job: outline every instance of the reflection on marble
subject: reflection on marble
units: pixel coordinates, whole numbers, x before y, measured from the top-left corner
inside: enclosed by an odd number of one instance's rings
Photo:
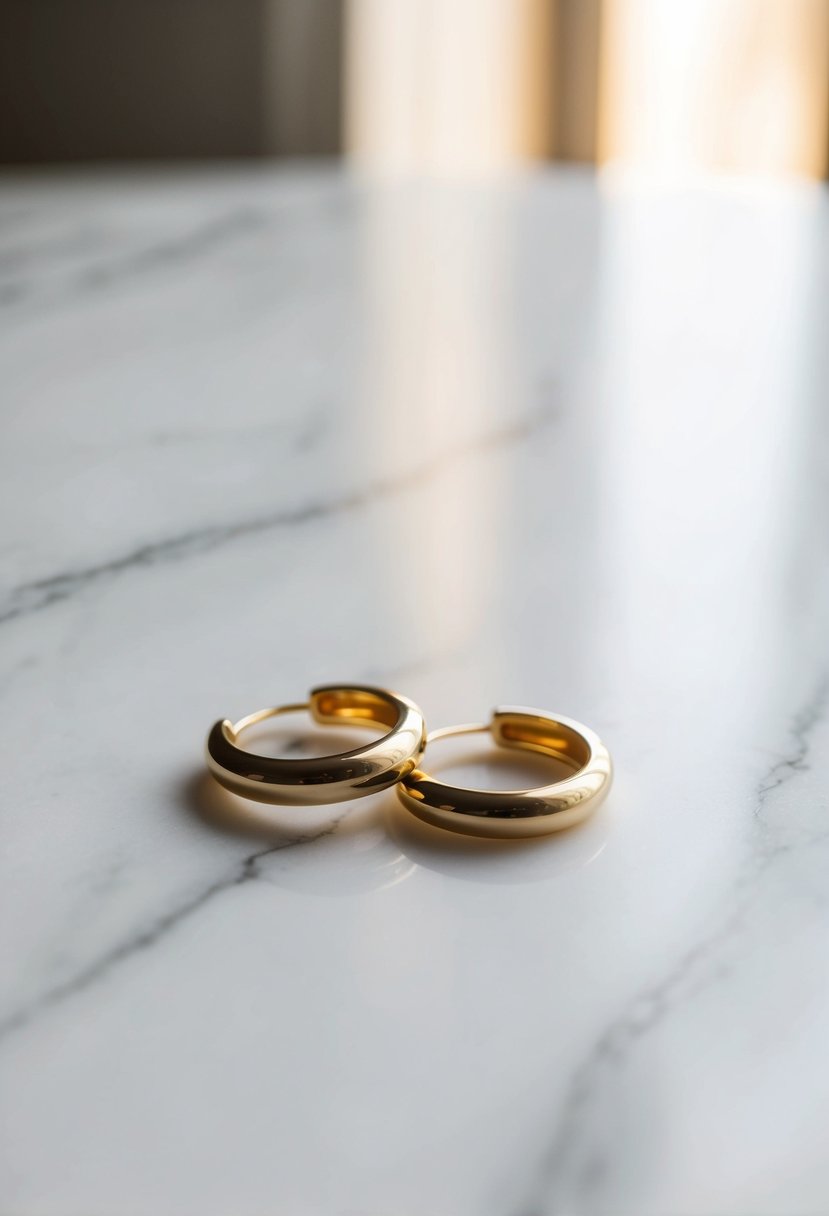
[[[4,873],[0,1206],[9,1216],[423,1213],[480,1216],[816,1214],[829,1210],[824,1124],[829,1094],[826,870],[829,859],[829,579],[825,313],[829,302],[829,206],[820,188],[721,183],[672,191],[556,170],[502,182],[369,184],[324,168],[7,179],[0,195],[2,622]],[[482,718],[499,702],[553,708],[591,724],[613,749],[618,779],[608,803],[581,829],[527,845],[458,840],[406,817],[393,794],[317,811],[241,807],[203,777],[200,754],[209,724],[342,678],[387,682],[419,700],[433,726]]]

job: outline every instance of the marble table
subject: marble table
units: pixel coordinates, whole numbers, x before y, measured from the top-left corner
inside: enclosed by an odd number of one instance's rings
[[[820,186],[716,182],[669,186],[557,169],[490,181],[366,183],[332,168],[240,169],[6,177],[0,204],[2,591],[3,988],[0,1207],[5,1216],[726,1216],[829,1212],[829,460],[829,203]],[[337,680],[388,684],[418,700],[432,726],[485,718],[498,703],[548,707],[591,724],[613,750],[617,780],[607,804],[583,827],[528,844],[479,842],[418,824],[388,795],[310,811],[235,803],[205,777],[201,749],[209,725]],[[521,774],[478,749],[434,759],[509,787]],[[328,738],[298,718],[260,742],[275,751],[324,750]]]

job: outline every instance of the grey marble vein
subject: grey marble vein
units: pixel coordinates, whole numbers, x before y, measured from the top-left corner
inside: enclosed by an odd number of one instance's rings
[[[112,947],[67,978],[40,993],[36,998],[0,1019],[0,1044],[43,1014],[105,979],[117,968],[138,954],[148,950],[224,893],[252,882],[260,877],[262,860],[288,848],[310,844],[334,833],[351,808],[347,808],[323,828],[315,833],[302,834],[255,851],[242,858],[227,875],[210,883],[128,938]]]
[[[574,1194],[581,1211],[589,1211],[596,1192],[603,1179],[605,1165],[601,1147],[591,1146],[584,1136],[594,1128],[588,1113],[610,1074],[619,1070],[644,1036],[670,1016],[685,998],[716,981],[724,974],[722,949],[741,929],[749,909],[759,893],[761,879],[775,861],[796,846],[790,843],[771,848],[764,846],[757,848],[734,886],[732,896],[718,924],[707,935],[681,954],[669,971],[634,997],[626,1009],[604,1030],[572,1074],[549,1148],[538,1168],[532,1191],[512,1216],[556,1216],[572,1209]],[[829,700],[829,673],[820,679],[805,705],[795,714],[790,729],[793,748],[763,773],[754,791],[754,815],[761,817],[771,794],[806,770],[815,728],[824,720]],[[806,842],[810,846],[829,839],[829,833],[823,832]]]
[[[64,259],[101,251],[101,235],[98,229],[88,224],[82,227],[65,230],[52,237],[26,242],[19,239],[12,245],[0,248],[0,275],[18,275],[41,263],[51,266]],[[18,223],[27,217],[22,215],[9,220],[3,216],[7,231],[7,239],[11,239],[11,230],[16,219]]]
[[[195,444],[202,446],[217,443],[224,445],[235,442],[247,444],[254,442],[258,444],[272,440],[287,441],[294,452],[306,452],[314,447],[325,431],[325,414],[317,412],[304,419],[299,427],[296,423],[276,422],[247,426],[177,430],[160,430],[146,435],[143,440],[137,439],[132,447],[146,446],[151,448],[186,447]]]
[[[825,715],[829,696],[829,675],[819,682],[811,699],[796,716],[792,724],[790,733],[794,746],[790,753],[780,758],[768,771],[763,782],[758,786],[754,817],[761,818],[770,795],[799,772],[808,768],[807,760],[812,732]]]
[[[218,249],[228,242],[261,229],[267,222],[267,214],[251,207],[237,208],[207,220],[179,236],[160,240],[128,253],[120,253],[82,268],[68,275],[60,292],[48,298],[53,305],[69,300],[73,301],[151,272],[180,267]],[[6,279],[0,286],[0,307],[12,307],[28,302],[36,293],[37,279],[19,277]],[[78,244],[78,252],[85,252],[88,240]]]
[[[226,525],[214,525],[189,531],[167,539],[148,543],[110,560],[23,584],[12,590],[0,610],[0,624],[62,602],[92,586],[138,569],[193,557],[219,548],[239,539],[288,527],[295,527],[362,509],[380,501],[398,497],[440,476],[457,461],[472,458],[520,443],[558,417],[556,403],[546,402],[513,423],[476,437],[392,477],[379,478],[365,487],[346,491],[337,497],[294,507],[286,507],[264,515]]]

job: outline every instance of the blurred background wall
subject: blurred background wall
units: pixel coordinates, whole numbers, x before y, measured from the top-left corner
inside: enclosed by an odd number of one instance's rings
[[[148,159],[345,155],[362,164],[389,170],[484,171],[518,161],[553,159],[628,163],[662,172],[713,169],[825,177],[829,160],[829,0],[456,0],[0,0],[0,161],[6,164]]]
[[[0,160],[6,163],[333,154],[341,149],[342,0],[0,0]]]

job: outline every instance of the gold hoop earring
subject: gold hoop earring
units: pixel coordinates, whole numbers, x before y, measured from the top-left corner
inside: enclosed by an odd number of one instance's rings
[[[414,769],[425,747],[426,727],[420,708],[408,698],[386,690],[368,686],[323,686],[311,690],[308,702],[264,709],[246,716],[235,724],[223,719],[213,726],[207,740],[207,765],[214,778],[227,789],[246,798],[278,805],[318,805],[354,799],[388,788]],[[366,746],[331,756],[296,759],[265,757],[247,751],[237,745],[238,736],[247,728],[270,717],[308,709],[315,722],[324,725],[386,727],[386,734]]]
[[[458,735],[489,731],[497,746],[548,755],[574,769],[572,775],[543,787],[513,791],[490,791],[451,786],[416,768],[398,784],[398,795],[404,806],[418,817],[434,825],[469,834],[505,838],[537,836],[572,826],[589,816],[605,798],[612,781],[612,761],[606,748],[594,731],[570,719],[531,709],[497,708],[488,725],[467,725],[442,728],[427,735],[427,746],[440,739]]]

